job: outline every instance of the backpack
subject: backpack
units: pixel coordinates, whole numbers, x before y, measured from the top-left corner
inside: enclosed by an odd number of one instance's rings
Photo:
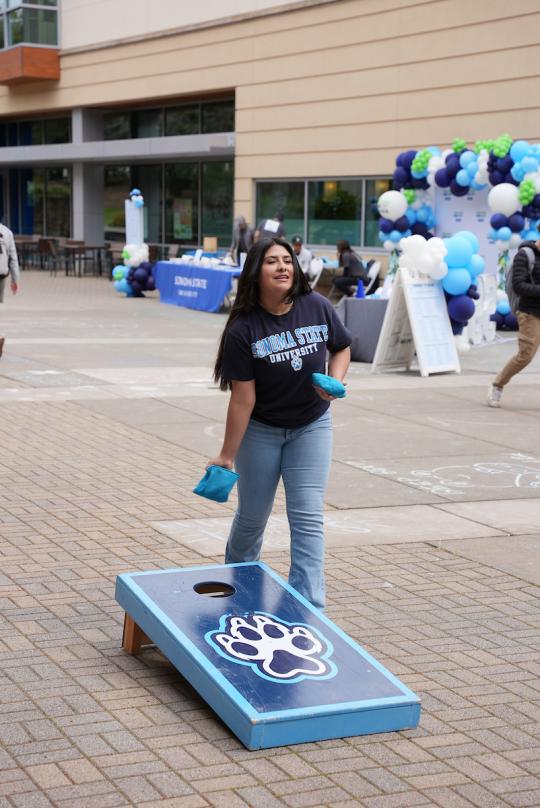
[[[512,313],[516,314],[519,308],[520,297],[514,290],[513,285],[514,261],[505,276],[505,289],[511,309]],[[532,274],[534,269],[535,261],[535,255],[533,251],[530,247],[526,246],[520,249],[526,253],[529,265],[530,282],[533,283],[533,278]]]

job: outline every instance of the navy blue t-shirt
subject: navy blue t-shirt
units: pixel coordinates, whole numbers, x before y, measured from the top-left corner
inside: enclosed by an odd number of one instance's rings
[[[320,398],[313,387],[311,377],[312,372],[325,373],[326,350],[334,353],[351,345],[351,336],[339,319],[332,306],[325,297],[314,292],[297,298],[291,310],[283,315],[273,315],[258,306],[248,314],[243,314],[233,323],[225,338],[222,370],[223,378],[232,381],[246,381],[255,380],[256,400],[252,418],[267,425],[290,428],[306,425],[320,417],[329,408],[329,403]]]

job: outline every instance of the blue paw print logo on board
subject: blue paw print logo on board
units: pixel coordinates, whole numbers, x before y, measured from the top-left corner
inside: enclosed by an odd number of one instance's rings
[[[248,666],[259,676],[270,681],[284,683],[293,683],[308,679],[329,679],[336,675],[338,667],[329,659],[333,652],[333,645],[314,627],[299,623],[289,623],[271,614],[260,612],[250,612],[242,616],[224,615],[220,618],[220,629],[206,633],[205,639],[220,655],[229,661]]]

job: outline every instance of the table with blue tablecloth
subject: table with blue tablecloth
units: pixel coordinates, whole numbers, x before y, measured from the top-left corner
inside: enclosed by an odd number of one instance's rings
[[[176,262],[162,261],[156,263],[153,270],[157,289],[159,290],[161,302],[211,312],[218,312],[222,307],[225,299],[231,291],[234,278],[238,278],[242,271],[237,267],[222,267],[202,266],[188,262],[182,263]]]

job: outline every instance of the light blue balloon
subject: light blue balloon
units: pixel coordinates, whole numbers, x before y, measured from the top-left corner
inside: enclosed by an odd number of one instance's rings
[[[468,270],[464,268],[452,268],[442,280],[443,289],[449,294],[455,296],[465,294],[469,288],[472,282],[472,277]]]
[[[492,241],[495,241],[497,238],[497,231],[492,228],[490,228],[488,232],[488,239]]]
[[[504,316],[510,313],[511,309],[510,305],[509,305],[508,301],[504,300],[502,300],[497,303],[497,305],[496,309],[498,313]]]
[[[521,160],[520,165],[524,173],[529,173],[536,172],[538,168],[538,160],[534,157],[530,156],[526,156]]]
[[[516,163],[512,167],[510,172],[512,176],[517,182],[521,182],[524,177],[526,172],[523,168],[521,163]]]
[[[416,217],[418,222],[422,223],[426,223],[426,222],[429,217],[430,212],[430,208],[426,205],[422,205],[416,212]]]
[[[487,183],[478,183],[474,181],[471,184],[471,188],[475,190],[481,190],[487,187]]]
[[[478,170],[478,163],[475,161],[473,161],[468,163],[466,167],[465,167],[469,177],[474,178]]]
[[[383,242],[386,240],[387,236],[388,235],[379,230],[378,237],[381,242]]]
[[[531,149],[530,144],[526,141],[521,140],[514,142],[510,149],[510,155],[514,162],[519,162],[524,157],[526,157]]]
[[[540,236],[540,234],[538,230],[534,229],[529,229],[523,237],[524,240],[537,240]]]
[[[426,170],[422,170],[420,171],[411,169],[411,176],[416,179],[420,179],[426,176],[427,176],[427,168]]]
[[[144,203],[143,199],[135,199],[134,201],[134,205],[136,208],[140,208],[143,207]]]
[[[117,292],[121,292],[122,290],[121,288],[122,280],[115,280],[113,284],[114,287]]]
[[[131,190],[129,194],[130,196],[137,195],[141,195],[141,190],[137,188],[135,188]]]
[[[476,162],[477,158],[476,154],[470,150],[465,150],[460,156],[459,161],[462,168],[466,168],[471,162]]]
[[[444,260],[449,268],[461,268],[467,266],[473,254],[473,247],[469,240],[461,236],[455,235],[447,239],[444,239],[444,243],[447,249],[447,254]]]
[[[398,230],[394,230],[390,232],[390,234],[386,237],[390,240],[395,243],[397,243],[403,238],[403,234],[399,231]]]
[[[118,291],[122,293],[128,294],[131,290],[131,286],[128,282],[126,278],[122,280],[117,282],[118,283],[117,290]]]
[[[406,216],[408,220],[410,225],[412,225],[416,223],[417,219],[415,210],[409,207],[406,212],[405,215]]]
[[[483,257],[477,254],[473,254],[467,268],[471,275],[474,277],[483,272],[485,267],[485,261]]]
[[[440,148],[436,146],[431,146],[427,147],[427,151],[429,151],[435,156],[441,156],[442,153]]]
[[[479,251],[479,241],[476,235],[471,231],[466,230],[462,230],[454,234],[454,237],[465,238],[471,245],[474,254]]]
[[[510,228],[508,227],[502,227],[497,230],[497,239],[501,240],[502,241],[507,241],[511,238],[512,232]]]
[[[463,187],[468,187],[470,183],[470,178],[468,172],[462,168],[457,173],[455,179],[458,184]]]

